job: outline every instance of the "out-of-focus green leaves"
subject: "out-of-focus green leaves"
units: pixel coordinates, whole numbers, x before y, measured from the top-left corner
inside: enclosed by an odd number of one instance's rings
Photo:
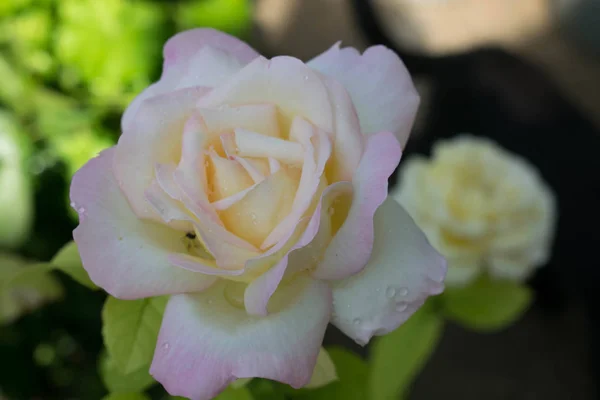
[[[444,321],[431,302],[427,302],[398,329],[375,340],[371,352],[368,391],[369,396],[364,397],[373,400],[388,400],[397,399],[408,391],[413,380],[423,367],[436,347],[443,332]]]
[[[329,355],[335,366],[338,375],[338,379],[327,385],[316,389],[303,389],[295,391],[290,390],[287,394],[293,399],[304,400],[360,400],[369,398],[367,392],[368,367],[365,361],[355,354],[343,348],[335,347],[328,350]]]
[[[31,146],[26,135],[19,129],[16,122],[8,115],[0,110],[0,247],[15,248],[19,246],[26,240],[32,225],[33,215],[33,191],[25,163],[31,151]]]
[[[254,399],[267,400],[286,400],[285,391],[285,387],[289,388],[290,387],[275,382],[264,379],[254,379],[248,384],[247,388],[250,392]]]
[[[249,0],[208,0],[196,1],[184,1],[178,4],[175,20],[179,30],[183,30],[200,27],[212,27],[239,37],[243,37],[249,33],[252,21],[252,2]]]
[[[145,366],[129,374],[125,374],[120,371],[115,364],[105,353],[100,356],[99,367],[99,371],[101,379],[109,392],[114,393],[142,392],[151,386],[156,383],[156,382],[149,373],[149,367]]]
[[[57,4],[59,17],[55,47],[55,55],[63,68],[60,77],[61,84],[66,88],[74,90],[83,85],[93,97],[93,104],[115,104],[123,106],[150,83],[155,70],[160,64],[164,33],[165,14],[161,4],[148,1],[118,0],[62,0]]]
[[[121,300],[109,296],[102,311],[103,327],[102,332],[108,355],[122,373],[130,374],[144,367],[148,367],[151,363],[156,345],[163,314],[168,300],[168,296],[164,296],[131,301]]]
[[[83,267],[76,243],[72,241],[66,244],[54,257],[50,263],[57,269],[65,273],[79,283],[93,290],[99,289],[91,280],[87,272]]]
[[[483,275],[479,280],[464,288],[447,288],[440,298],[444,314],[450,319],[468,328],[484,332],[497,331],[508,327],[521,317],[528,308],[532,300],[532,291],[524,285],[516,282],[491,280]]]
[[[0,76],[2,76],[2,85],[0,85],[0,101],[12,109],[19,115],[23,115],[31,109],[31,105],[29,100],[34,89],[34,83],[27,73],[11,64],[7,58],[0,53]]]
[[[63,295],[63,289],[61,285],[50,273],[52,267],[48,264],[32,264],[19,257],[7,254],[0,253],[0,324],[9,323],[23,315],[36,309],[47,303],[60,299]]]
[[[112,393],[104,397],[102,400],[150,400],[150,397],[149,397],[143,393],[131,392],[129,393]]]
[[[250,391],[246,388],[235,388],[229,387],[221,393],[215,397],[215,400],[253,400],[253,397]]]

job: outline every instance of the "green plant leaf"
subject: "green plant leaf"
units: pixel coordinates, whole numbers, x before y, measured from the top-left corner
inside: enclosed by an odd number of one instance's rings
[[[506,328],[520,318],[528,308],[532,300],[532,293],[530,289],[519,283],[507,281],[492,281],[487,277],[483,277],[465,288],[447,288],[440,298],[444,314],[450,319],[470,329],[485,332],[497,331]]]
[[[76,243],[72,241],[64,246],[54,257],[50,263],[57,269],[65,273],[79,283],[91,289],[95,290],[99,289],[91,280],[87,272],[83,267]]]
[[[102,400],[151,400],[148,396],[143,393],[129,392],[131,393],[112,393],[104,397]]]
[[[149,373],[149,366],[145,366],[134,372],[129,374],[124,374],[119,370],[114,362],[105,353],[100,356],[99,369],[101,379],[110,393],[142,392],[157,382],[152,377]]]
[[[109,358],[113,360],[120,371],[125,374],[130,374],[151,363],[158,336],[163,314],[168,300],[168,296],[164,296],[138,300],[120,300],[109,296],[102,311],[103,327],[102,331]]]
[[[253,379],[246,387],[250,392],[254,399],[267,400],[285,400],[285,389],[290,387],[276,382],[265,379]]]
[[[253,400],[253,396],[247,388],[237,388],[229,387],[217,396],[214,400]]]
[[[292,399],[311,400],[362,400],[368,398],[366,390],[367,389],[368,369],[366,362],[355,354],[345,349],[339,347],[335,347],[328,350],[329,355],[334,364],[337,373],[338,379],[327,385],[314,390],[308,389],[303,389],[294,391],[290,389],[286,392]]]
[[[314,389],[325,386],[333,381],[337,380],[336,368],[332,359],[325,348],[321,347],[313,373],[311,379],[309,383],[306,387],[308,389]]]
[[[424,366],[438,343],[442,333],[444,324],[443,319],[436,311],[430,301],[423,306],[396,330],[375,340],[371,350],[370,365],[371,363],[368,386],[369,396],[365,397],[374,400],[385,400],[396,399],[401,395],[405,395],[414,379]]]
[[[0,253],[0,323],[9,323],[23,315],[36,309],[47,303],[60,299],[63,295],[63,289],[60,283],[50,273],[52,266],[48,264],[32,264],[23,259],[12,255]]]

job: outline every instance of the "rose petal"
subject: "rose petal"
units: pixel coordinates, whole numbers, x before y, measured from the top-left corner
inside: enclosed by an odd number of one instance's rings
[[[260,257],[250,260],[246,265],[246,270],[248,274],[269,269],[250,282],[244,294],[244,301],[247,312],[251,315],[267,315],[268,302],[284,276],[292,277],[301,272],[312,269],[316,264],[324,248],[328,243],[331,237],[330,230],[331,226],[329,214],[321,210],[327,210],[332,202],[341,194],[351,192],[353,188],[349,182],[338,182],[325,189],[311,218],[305,218],[299,221],[294,228],[285,235],[280,242],[266,252]]]
[[[198,103],[200,107],[213,107],[224,105],[236,106],[251,103],[267,103],[276,104],[283,116],[290,120],[295,116],[303,117],[327,132],[333,132],[332,107],[327,90],[319,76],[312,70],[299,60],[291,57],[276,57],[270,60],[260,57],[251,62],[224,84],[215,89]]]
[[[347,216],[343,224],[330,243],[314,275],[317,279],[340,279],[359,272],[366,264],[370,257],[373,244],[373,216],[378,207],[383,203],[387,196],[388,179],[398,164],[401,156],[401,151],[398,142],[390,132],[383,132],[368,137],[366,148],[358,168],[353,177],[354,196]]]
[[[195,102],[206,92],[206,88],[189,88],[148,99],[142,103],[134,121],[123,132],[116,147],[113,163],[113,170],[118,183],[136,215],[141,218],[149,218],[159,221],[159,218],[144,198],[144,192],[154,179],[155,167],[157,163],[165,163],[177,162],[181,153],[183,125],[193,111]]]
[[[273,299],[274,308],[268,317],[249,317],[244,310],[233,306],[225,299],[225,284],[218,284],[205,293],[194,295],[182,295],[172,297],[165,312],[154,358],[150,372],[166,389],[170,394],[200,400],[213,398],[229,384],[239,378],[259,377],[279,381],[298,388],[308,384],[315,365],[331,309],[330,289],[325,283],[300,278],[278,290]]]
[[[375,241],[372,254],[367,266],[358,274],[333,284],[334,300],[334,310],[332,323],[360,344],[366,344],[372,336],[385,334],[394,330],[405,321],[421,306],[428,296],[443,292],[443,281],[446,271],[446,262],[430,245],[425,236],[399,204],[389,197],[375,213]]]
[[[239,128],[259,133],[266,136],[278,137],[280,136],[277,118],[277,110],[275,106],[271,104],[246,104],[248,105],[234,106],[225,105],[213,108],[202,108],[198,109],[198,113],[202,118],[209,132],[213,134],[220,134],[224,132],[232,132],[234,129]]]
[[[213,283],[215,278],[169,266],[168,253],[185,251],[181,233],[166,226],[138,219],[133,212],[118,186],[111,170],[116,149],[112,148],[102,152],[100,156],[91,160],[75,174],[72,181],[70,196],[75,208],[80,211],[80,223],[73,233],[85,268],[94,282],[115,297],[126,299],[131,299],[192,291],[201,291]]]
[[[374,46],[369,48],[361,55],[354,48],[347,48],[341,49],[339,43],[307,63],[312,68],[341,82],[349,92],[358,114],[363,134],[368,135],[383,131],[393,132],[403,147],[407,140],[411,130],[419,103],[419,97],[408,73],[405,66],[395,53],[383,46]]]
[[[164,62],[163,69],[163,75],[159,81],[150,86],[137,96],[125,111],[122,120],[122,130],[128,128],[134,118],[141,103],[149,98],[175,90],[182,75],[181,70],[187,70],[192,58],[197,57],[200,50],[207,46],[229,55],[225,61],[226,65],[230,64],[229,59],[233,59],[241,67],[260,55],[245,43],[234,37],[212,29],[194,29],[177,34],[169,39],[163,49]],[[201,64],[201,60],[197,60],[195,64]],[[216,61],[208,59],[214,65]],[[211,54],[204,54],[205,57]]]
[[[266,158],[273,158],[288,164],[302,164],[304,153],[302,146],[298,143],[293,142],[273,137],[266,136],[243,129],[235,129],[235,144],[237,149],[237,153],[241,156],[247,157]]]

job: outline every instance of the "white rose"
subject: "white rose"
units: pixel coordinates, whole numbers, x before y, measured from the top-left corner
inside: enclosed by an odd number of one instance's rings
[[[492,278],[524,280],[538,267],[548,261],[555,223],[555,201],[552,193],[533,166],[523,159],[506,151],[490,140],[464,135],[435,145],[432,158],[414,157],[404,162],[401,170],[400,185],[391,193],[407,210],[426,234],[432,245],[447,258],[449,265],[446,284],[456,286],[466,285],[486,270]]]

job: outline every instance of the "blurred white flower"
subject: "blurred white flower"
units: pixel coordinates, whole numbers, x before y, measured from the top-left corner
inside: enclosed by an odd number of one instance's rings
[[[391,195],[403,205],[426,234],[432,245],[447,258],[449,265],[446,284],[450,286],[462,286],[469,283],[485,270],[493,278],[523,281],[538,267],[546,263],[550,255],[555,222],[555,201],[553,193],[543,181],[534,167],[518,156],[510,153],[490,140],[464,135],[435,145],[432,158],[414,157],[401,164],[400,182]]]

